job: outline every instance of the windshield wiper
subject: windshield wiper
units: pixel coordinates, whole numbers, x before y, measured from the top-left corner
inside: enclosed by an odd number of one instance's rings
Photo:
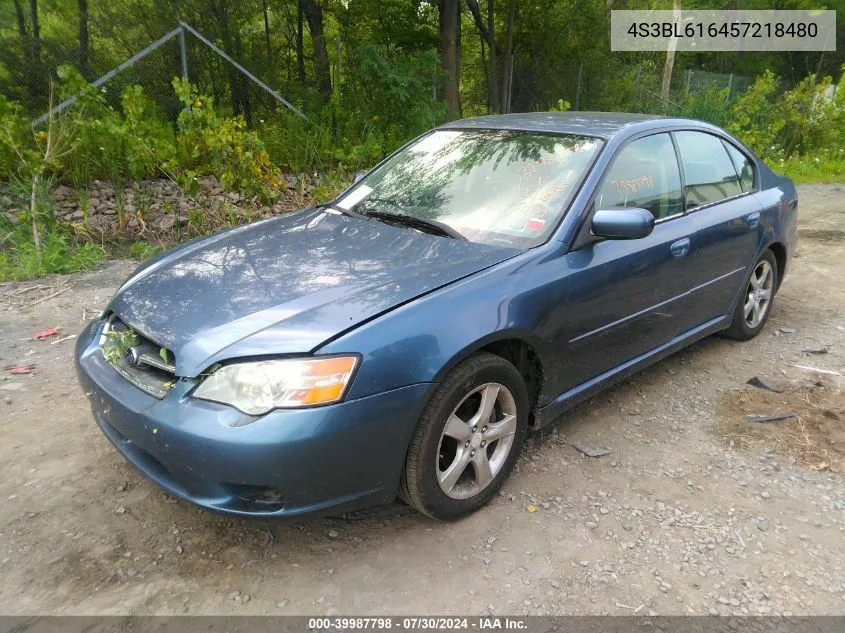
[[[467,240],[465,236],[450,226],[437,220],[420,218],[402,214],[392,213],[374,210],[358,205],[359,211],[363,216],[375,218],[386,222],[405,226],[425,232],[461,240]]]

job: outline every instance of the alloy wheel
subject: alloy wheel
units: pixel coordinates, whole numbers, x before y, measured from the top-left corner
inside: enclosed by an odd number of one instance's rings
[[[746,293],[746,298],[744,306],[744,314],[746,325],[750,328],[755,328],[763,321],[770,307],[774,282],[772,266],[764,259],[759,262],[749,280]]]
[[[469,499],[488,487],[502,469],[512,448],[517,427],[517,410],[514,396],[504,385],[497,383],[487,383],[475,388],[466,395],[451,413],[442,433],[439,444],[436,476],[441,489],[446,495],[454,499]]]

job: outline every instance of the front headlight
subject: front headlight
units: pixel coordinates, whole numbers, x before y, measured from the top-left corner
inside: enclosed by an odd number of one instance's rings
[[[284,359],[237,363],[224,366],[206,378],[193,393],[193,397],[219,402],[230,405],[249,415],[260,415],[276,408],[294,408],[334,403],[342,398],[359,359],[355,356],[333,357],[319,359]]]

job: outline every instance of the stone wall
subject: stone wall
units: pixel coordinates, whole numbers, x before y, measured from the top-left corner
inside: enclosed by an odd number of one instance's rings
[[[316,177],[304,175],[299,177],[287,176],[284,188],[275,204],[268,206],[256,198],[244,196],[236,192],[225,192],[214,176],[199,177],[197,191],[193,193],[184,192],[176,183],[166,179],[129,182],[119,187],[109,182],[95,180],[84,190],[76,190],[64,184],[53,188],[53,211],[57,219],[64,223],[82,225],[88,230],[107,235],[129,234],[138,232],[160,234],[172,231],[178,222],[181,227],[191,224],[217,228],[231,222],[233,213],[238,223],[285,213],[314,203],[313,192],[318,182]],[[0,199],[0,208],[13,220],[28,206],[29,200],[6,195]]]

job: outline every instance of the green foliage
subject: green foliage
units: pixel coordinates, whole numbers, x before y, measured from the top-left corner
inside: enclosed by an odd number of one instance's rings
[[[0,182],[7,182],[11,180],[20,159],[15,148],[24,146],[32,141],[29,125],[22,113],[22,107],[17,103],[10,101],[0,94]]]
[[[104,357],[109,363],[116,366],[129,350],[140,343],[140,337],[131,329],[128,328],[123,330],[112,330],[105,333],[105,341],[101,349]]]
[[[549,110],[551,112],[565,112],[570,110],[571,106],[570,102],[563,99],[559,99]]]
[[[280,110],[272,119],[259,121],[256,129],[265,146],[272,163],[280,168],[296,173],[329,168],[334,161],[334,145],[329,129],[307,122],[293,112]]]
[[[728,88],[719,88],[715,86],[711,86],[695,94],[687,92],[683,95],[680,106],[679,116],[710,122],[723,128],[731,119],[731,105]]]
[[[843,158],[840,153],[845,139],[845,90],[841,86],[845,73],[840,79],[840,87],[831,99],[831,77],[825,77],[820,80],[813,74],[806,77],[793,88],[779,93],[779,80],[768,71],[734,102],[727,128],[739,137],[763,157],[771,161],[786,162],[798,168],[797,157],[806,157],[813,160],[798,170],[803,174],[810,174],[826,165],[834,165]]]
[[[397,146],[444,120],[446,113],[443,103],[433,98],[432,83],[438,76],[438,53],[433,49],[418,52],[387,55],[382,49],[373,43],[363,44],[356,52],[357,64],[355,72],[359,84],[363,89],[345,91],[341,106],[352,129],[346,131],[361,134],[349,140],[364,141],[373,128],[377,128],[389,147]],[[353,100],[356,108],[349,113],[347,99]],[[378,124],[370,127],[366,121]]]
[[[0,246],[0,281],[31,279],[48,274],[59,273],[63,274],[91,270],[103,262],[105,258],[105,252],[102,247],[88,242],[78,241],[55,225],[51,225],[40,235],[42,252],[40,257],[33,240],[26,217],[14,225],[7,220],[1,223],[0,230],[3,234],[3,242]]]
[[[62,93],[67,94],[83,94],[65,116],[73,125],[76,137],[75,146],[65,162],[68,180],[76,187],[81,187],[96,178],[118,180],[122,178],[139,179],[152,177],[159,173],[159,167],[175,156],[175,141],[172,127],[151,98],[138,86],[126,86],[119,95],[119,109],[109,104],[107,90],[89,87],[75,68],[63,65],[59,70]]]
[[[247,129],[243,117],[220,117],[214,108],[211,98],[203,96],[183,78],[175,78],[172,85],[185,108],[179,113],[176,158],[170,166],[172,171],[183,177],[195,178],[197,174],[214,173],[224,188],[239,191],[251,195],[260,195],[266,199],[273,196],[273,188],[279,185],[279,171],[271,162],[266,149],[256,133]]]
[[[791,178],[795,183],[840,183],[845,182],[845,151],[841,147],[838,151],[822,153],[816,156],[808,157],[793,157],[772,163],[772,167]]]
[[[786,123],[778,110],[777,97],[778,81],[772,72],[768,70],[759,77],[752,86],[733,103],[728,130],[738,136],[757,153],[765,157],[775,156],[780,149],[776,139]]]
[[[127,252],[129,258],[137,260],[145,260],[158,254],[162,249],[159,247],[152,245],[148,242],[143,240],[132,242]]]

